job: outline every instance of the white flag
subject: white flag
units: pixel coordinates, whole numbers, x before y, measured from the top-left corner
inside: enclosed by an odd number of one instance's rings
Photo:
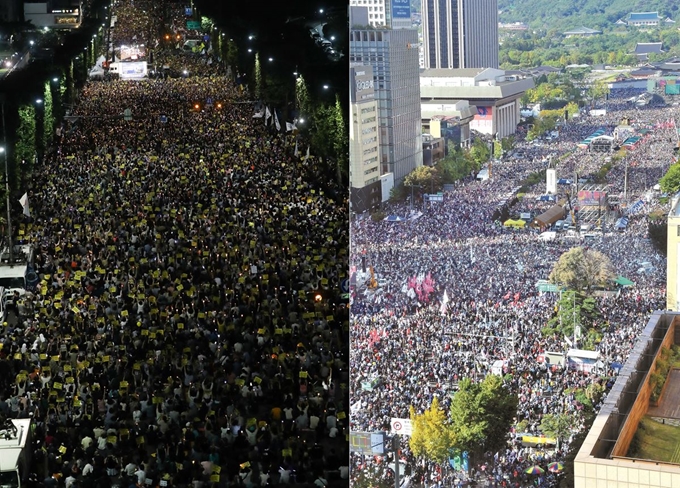
[[[310,147],[309,145],[306,152],[305,161],[306,162],[310,156]]]
[[[286,122],[286,131],[289,132],[295,130],[296,127],[292,123],[288,122]]]
[[[280,131],[281,129],[281,125],[280,125],[278,117],[276,111],[274,111],[274,120],[277,131]]]
[[[296,140],[295,146],[294,155],[296,158],[299,154],[298,147],[298,142]]]
[[[264,115],[264,110],[260,109],[254,113],[253,118],[262,118]]]
[[[268,106],[267,105],[265,112],[265,121],[266,125],[268,123],[268,119],[271,117],[271,113]]]
[[[20,199],[19,201],[22,206],[23,210],[23,214],[30,217],[30,213],[28,197],[27,193],[25,193]]]
[[[444,295],[441,302],[441,306],[440,310],[442,315],[445,315],[447,310],[447,304],[449,300],[446,290],[445,289]]]

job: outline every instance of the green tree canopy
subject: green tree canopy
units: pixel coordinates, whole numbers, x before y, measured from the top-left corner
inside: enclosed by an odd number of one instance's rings
[[[489,147],[485,141],[480,138],[476,138],[473,142],[471,147],[469,153],[472,158],[477,164],[481,165],[485,163],[490,159],[491,155],[491,151]]]
[[[442,179],[440,174],[436,167],[424,166],[420,166],[415,169],[404,178],[404,186],[420,186],[424,191],[437,190],[441,188],[442,183]]]
[[[312,107],[312,103],[306,82],[302,75],[300,75],[296,78],[295,85],[295,98],[296,106],[300,115],[305,116],[309,116],[313,111]]]
[[[549,413],[549,414],[544,415],[541,421],[540,428],[541,432],[547,436],[557,439],[558,443],[565,439],[569,436],[573,422],[572,418],[569,415],[561,413],[557,414],[553,414]]]
[[[412,424],[412,434],[409,440],[409,445],[414,455],[420,457],[439,463],[443,462],[448,458],[449,452],[452,446],[452,431],[447,420],[445,411],[440,406],[438,398],[434,397],[430,406],[423,414],[417,414],[412,406],[410,409],[410,417]]]
[[[613,266],[609,258],[601,252],[581,247],[575,247],[561,255],[550,274],[549,278],[550,282],[561,286],[565,286],[572,290],[591,292],[594,287],[604,285],[609,281],[615,278]]]
[[[501,377],[494,375],[489,375],[480,383],[474,383],[468,378],[463,379],[459,384],[459,389],[453,397],[450,410],[451,427],[453,434],[453,447],[461,451],[468,451],[475,459],[486,451],[496,452],[504,448],[507,444],[507,435],[517,411],[518,400],[516,395],[512,394],[503,384]]]
[[[474,160],[469,151],[457,147],[452,141],[448,141],[448,152],[447,156],[437,162],[435,167],[441,177],[441,184],[452,183],[466,177],[470,176],[471,172],[479,172],[481,165]]]
[[[21,182],[21,169],[26,164],[32,165],[37,150],[36,143],[36,115],[35,107],[31,104],[27,104],[19,107],[19,125],[17,131],[17,138],[14,148],[14,163],[15,179],[10,178],[10,184],[13,188],[17,188],[17,184]]]
[[[255,54],[254,74],[253,78],[255,83],[254,88],[254,94],[257,99],[261,99],[263,88],[263,79],[260,60],[259,57],[259,53]]]
[[[582,348],[592,350],[594,349],[594,344],[589,345],[595,337],[597,331],[593,328],[596,320],[600,315],[594,298],[576,290],[571,290],[561,294],[556,306],[556,313],[548,323],[548,330],[544,330],[544,333],[551,334],[557,332],[561,335],[568,337],[573,337],[575,327],[578,326],[580,331],[576,338],[577,340],[585,335]]]
[[[595,100],[600,100],[605,98],[609,94],[610,90],[608,85],[608,81],[602,79],[598,79],[591,84],[588,90],[589,97]]]
[[[662,191],[669,194],[674,194],[680,191],[680,165],[677,161],[675,164],[671,165],[669,169],[665,175],[661,179],[659,183]]]

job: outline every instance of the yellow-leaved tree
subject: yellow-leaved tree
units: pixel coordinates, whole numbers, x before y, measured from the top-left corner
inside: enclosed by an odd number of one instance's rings
[[[410,448],[414,455],[439,463],[445,462],[448,458],[454,439],[453,434],[448,422],[446,413],[440,406],[438,398],[434,397],[430,406],[426,411],[418,415],[412,405],[410,409],[410,416],[412,427],[412,432],[409,442]]]

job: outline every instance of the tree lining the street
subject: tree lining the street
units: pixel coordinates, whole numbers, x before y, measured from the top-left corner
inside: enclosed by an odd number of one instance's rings
[[[517,411],[518,401],[517,395],[510,392],[500,376],[488,375],[480,382],[474,382],[468,378],[462,379],[458,385],[458,389],[453,395],[449,409],[448,415],[441,406],[438,397],[433,398],[431,406],[420,415],[411,406],[410,413],[413,431],[408,444],[415,456],[442,464],[456,452],[468,452],[471,466],[487,452],[499,452],[507,446],[507,436]]]

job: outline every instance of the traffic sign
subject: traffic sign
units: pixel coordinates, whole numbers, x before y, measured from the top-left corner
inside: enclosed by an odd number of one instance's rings
[[[409,419],[391,418],[391,433],[396,434],[407,436],[412,436],[412,427],[411,420]]]
[[[131,121],[132,119],[132,113],[130,108],[126,108],[123,113],[125,122],[126,121]]]
[[[409,419],[391,418],[391,430],[393,434],[397,434],[410,436],[412,431],[411,420]]]
[[[207,97],[206,102],[206,106],[212,106],[213,104],[213,98],[211,97]]]
[[[160,122],[165,123],[167,122],[167,116],[165,115],[161,115],[160,118]]]
[[[341,283],[341,289],[342,293],[349,293],[349,279],[343,279]]]

